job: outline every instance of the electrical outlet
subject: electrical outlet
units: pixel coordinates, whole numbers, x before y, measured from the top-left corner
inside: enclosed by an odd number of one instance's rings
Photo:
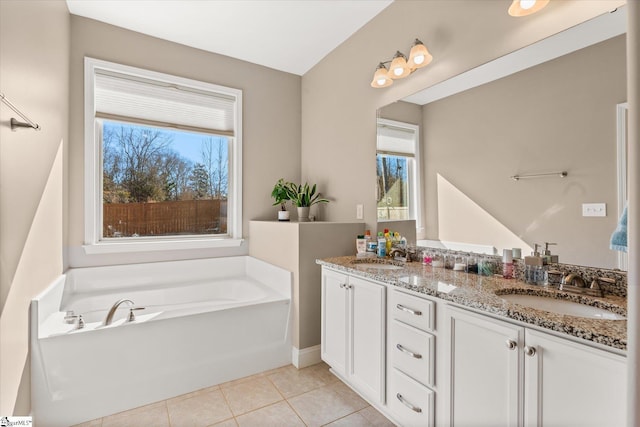
[[[606,203],[582,203],[582,217],[606,217]]]
[[[356,219],[363,219],[363,204],[357,204],[356,207]]]

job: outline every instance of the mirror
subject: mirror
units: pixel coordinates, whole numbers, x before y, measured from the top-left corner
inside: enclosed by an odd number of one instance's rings
[[[501,254],[504,248],[521,248],[523,256],[534,250],[534,245],[549,242],[551,253],[559,256],[559,262],[605,268],[623,267],[618,252],[609,249],[609,242],[618,220],[618,173],[616,145],[616,106],[626,101],[625,38],[623,34],[613,37],[609,35],[601,41],[572,52],[545,59],[542,63],[510,72],[494,71],[500,78],[477,85],[462,86],[469,76],[460,76],[384,107],[378,111],[377,118],[418,125],[420,130],[420,185],[418,204],[422,206],[417,233],[418,244],[423,247],[434,244],[454,249]],[[442,87],[457,87],[459,92],[443,96]],[[484,64],[480,74],[486,74],[492,64]],[[553,38],[543,40],[547,52]],[[524,49],[515,53],[526,58]],[[510,62],[503,57],[494,62]]]

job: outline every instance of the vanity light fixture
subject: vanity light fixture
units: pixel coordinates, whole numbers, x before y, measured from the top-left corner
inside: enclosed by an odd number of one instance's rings
[[[380,62],[375,71],[371,86],[375,88],[380,88],[390,86],[394,80],[403,78],[414,72],[416,69],[421,68],[429,64],[432,60],[432,56],[424,45],[419,39],[415,39],[408,58],[401,52],[397,51],[392,60]],[[388,70],[386,64],[390,64]]]
[[[509,15],[516,17],[520,17],[529,15],[537,12],[546,6],[549,2],[549,0],[514,0],[508,10]]]

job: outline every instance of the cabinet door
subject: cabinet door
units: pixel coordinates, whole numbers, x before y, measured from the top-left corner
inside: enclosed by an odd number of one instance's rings
[[[351,359],[349,365],[349,379],[355,387],[368,397],[378,402],[384,402],[385,386],[384,388],[385,370],[385,327],[386,311],[385,286],[351,276],[349,280],[349,289],[351,310],[350,339],[351,346],[350,351]]]
[[[329,270],[323,268],[322,279],[322,288],[321,339],[321,358],[339,374],[345,376],[347,372],[347,332],[348,296],[347,292],[348,280],[348,276]]]
[[[606,426],[610,427],[625,426],[626,404],[626,359],[622,356],[540,332],[527,330],[525,336],[525,426]]]
[[[444,397],[449,399],[447,426],[471,426],[475,425],[512,427],[522,424],[521,417],[522,376],[521,372],[522,356],[518,349],[524,342],[524,329],[510,324],[479,315],[453,308],[447,308],[446,319],[450,341],[448,351],[448,382],[450,388]]]

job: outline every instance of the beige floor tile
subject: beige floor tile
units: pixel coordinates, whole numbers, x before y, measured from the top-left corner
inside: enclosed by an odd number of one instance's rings
[[[102,418],[98,419],[89,421],[79,424],[72,426],[75,427],[102,427]]]
[[[169,420],[166,403],[162,402],[156,403],[106,417],[102,419],[102,427],[141,427],[139,426],[169,427]]]
[[[276,402],[283,400],[282,396],[268,378],[262,376],[226,387],[222,387],[221,389],[229,404],[234,415],[240,415]]]
[[[309,367],[300,370],[291,365],[290,367],[268,375],[268,377],[282,394],[285,398],[289,398],[320,387],[330,383],[323,379],[323,371]]]
[[[361,415],[366,418],[370,425],[376,427],[395,427],[395,424],[393,423],[373,407],[369,406],[369,407],[365,408],[357,413]]]
[[[238,427],[238,423],[236,422],[235,418],[231,418],[222,422],[214,424],[211,426],[208,427]]]
[[[261,372],[250,376],[244,377],[234,380],[223,383],[219,385],[221,389],[225,389],[245,382],[254,380],[265,376],[265,372]]]
[[[350,390],[346,391],[334,383],[292,398],[288,400],[290,404],[297,413],[308,426],[320,426],[336,420],[358,411],[368,406],[366,402]]]
[[[371,425],[367,419],[359,413],[354,413],[350,415],[330,423],[325,426],[330,427],[371,427]]]
[[[286,401],[282,401],[272,405],[259,409],[237,417],[237,421],[240,427],[298,427],[296,426],[304,427],[305,425],[295,412],[294,412]]]
[[[330,367],[326,363],[322,362],[320,363],[304,369],[310,369],[312,372],[326,383],[328,384],[333,382],[340,381],[334,374],[330,372]]]
[[[180,400],[173,399],[167,402],[168,411],[171,422],[171,427],[188,427],[209,426],[218,422],[231,418],[233,415],[221,391],[219,390],[214,390],[209,392],[196,395],[195,396]]]
[[[210,392],[219,390],[220,388],[218,384],[214,386],[201,389],[188,393],[171,398],[167,400],[167,403],[171,403],[175,402],[189,398],[194,397],[198,395],[205,394]]]
[[[355,392],[348,386],[341,381],[339,381],[325,386],[339,395],[344,401],[346,403],[361,410],[370,405],[365,401]]]

